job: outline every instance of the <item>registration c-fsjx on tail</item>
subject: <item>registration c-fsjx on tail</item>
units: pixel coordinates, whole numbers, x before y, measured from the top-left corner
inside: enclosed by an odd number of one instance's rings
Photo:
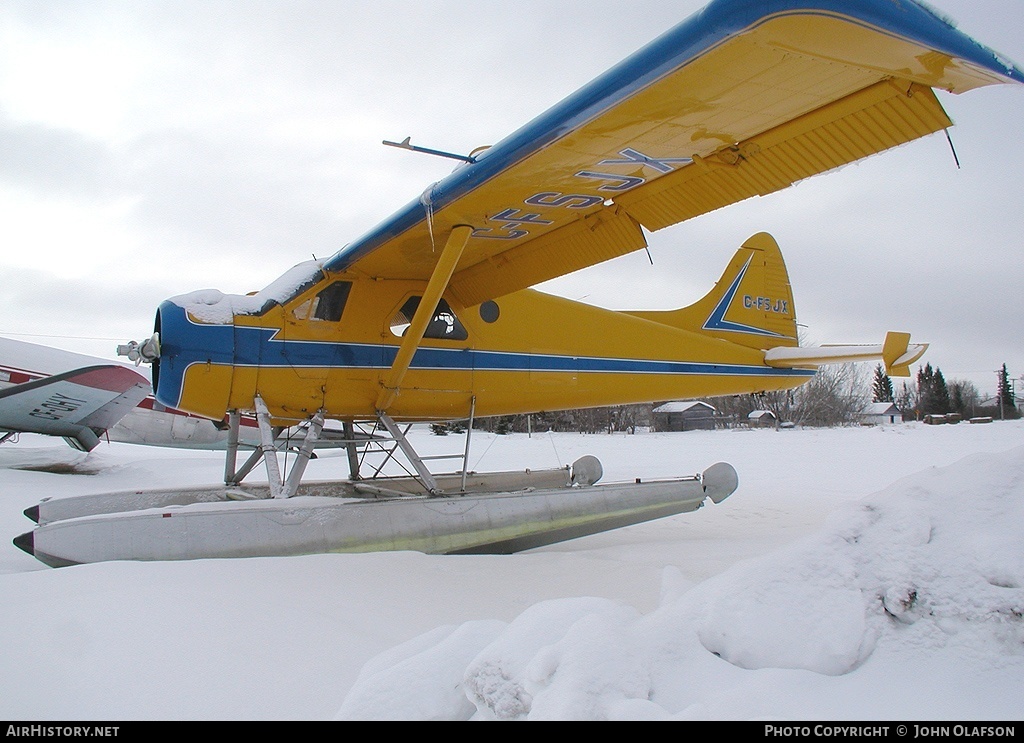
[[[19,538],[21,546],[53,566],[107,559],[159,559],[402,549],[440,553],[512,551],[696,508],[729,496],[738,482],[730,465],[715,465],[700,476],[665,483],[597,484],[599,464],[584,461],[547,481],[498,473],[491,478],[462,471],[447,479],[433,474],[410,444],[401,424],[790,389],[807,382],[822,364],[880,359],[891,375],[905,375],[926,349],[904,333],[890,333],[876,346],[799,347],[793,296],[779,246],[764,232],[744,242],[709,295],[676,311],[614,312],[543,294],[530,286],[646,247],[645,231],[659,230],[948,128],[952,124],[934,92],[962,93],[984,85],[1024,82],[1024,72],[913,0],[717,0],[499,143],[475,152],[445,179],[329,259],[298,265],[265,290],[246,297],[204,291],[167,300],[158,309],[154,336],[128,352],[152,364],[154,393],[161,404],[213,419],[255,414],[269,443],[279,428],[306,422],[309,434],[289,473],[281,472],[274,447],[265,447],[268,487],[241,485],[260,452],[239,468],[229,445],[225,488],[170,493],[145,512],[126,495],[80,503],[46,501],[31,513],[41,526]],[[300,480],[325,419],[375,423],[374,434],[351,440],[352,480],[323,489]],[[410,460],[412,477],[400,481],[361,479],[360,453],[380,432]]]

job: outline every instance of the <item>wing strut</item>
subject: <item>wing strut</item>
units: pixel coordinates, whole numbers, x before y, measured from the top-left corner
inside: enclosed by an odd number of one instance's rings
[[[449,237],[428,283],[411,323],[404,336],[393,364],[384,382],[376,404],[377,416],[383,416],[391,405],[398,394],[400,386],[429,323],[435,312],[439,301],[447,287],[470,236],[474,228],[461,225],[454,228]]]

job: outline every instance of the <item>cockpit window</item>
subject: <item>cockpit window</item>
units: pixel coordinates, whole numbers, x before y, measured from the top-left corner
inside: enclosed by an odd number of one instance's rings
[[[304,302],[294,309],[294,313],[297,318],[332,322],[336,322],[341,319],[351,288],[351,282],[339,282],[333,283],[319,292],[315,297]]]
[[[351,282],[336,282],[317,294],[315,306],[313,310],[313,318],[320,320],[335,322],[340,320],[348,299],[351,288]]]
[[[423,338],[462,341],[468,339],[468,332],[445,300],[441,299],[432,318],[428,324]],[[410,325],[421,300],[421,297],[410,297],[390,322],[391,332],[398,337],[402,337]]]

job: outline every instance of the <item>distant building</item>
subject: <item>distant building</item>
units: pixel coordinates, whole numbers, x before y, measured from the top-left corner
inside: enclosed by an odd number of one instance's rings
[[[716,426],[716,420],[717,410],[712,406],[702,401],[676,401],[666,403],[653,409],[655,429],[661,431],[713,430]]]
[[[1000,400],[998,396],[992,395],[979,401],[977,408],[990,408],[997,411],[995,417],[999,417]],[[1024,396],[1016,391],[1024,382],[1019,382],[1016,386],[1014,398],[1015,406],[1018,412],[1024,415]]]
[[[903,423],[902,413],[893,402],[877,402],[869,405],[858,415],[861,423],[867,425],[878,425]]]
[[[777,423],[777,419],[774,413],[768,410],[754,410],[748,416],[748,424],[752,427],[775,427]]]

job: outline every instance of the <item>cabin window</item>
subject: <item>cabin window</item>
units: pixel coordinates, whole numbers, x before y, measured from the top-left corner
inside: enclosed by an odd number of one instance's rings
[[[468,339],[468,332],[445,300],[441,299],[427,327],[423,337],[427,339],[435,339],[461,341]],[[392,333],[398,337],[402,337],[410,325],[421,300],[421,297],[410,297],[392,319],[390,325]]]
[[[351,282],[339,282],[333,283],[319,292],[316,296],[300,304],[294,311],[296,318],[303,320],[307,319],[333,322],[337,322],[341,319],[351,288]]]
[[[486,301],[480,305],[479,313],[482,319],[489,324],[496,322],[500,315],[500,310],[496,302],[492,301]]]
[[[317,294],[315,305],[312,313],[313,319],[335,322],[340,320],[348,299],[351,288],[351,282],[335,282]]]

